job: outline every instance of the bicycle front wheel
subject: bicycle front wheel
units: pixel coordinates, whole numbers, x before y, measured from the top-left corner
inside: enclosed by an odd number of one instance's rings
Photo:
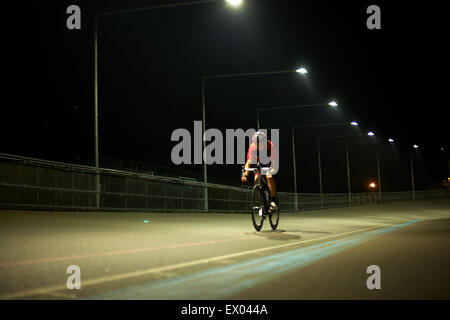
[[[260,186],[254,186],[252,193],[251,211],[252,219],[253,224],[256,231],[260,231],[263,225],[264,217],[263,219],[265,206],[264,203],[263,194],[261,189]]]
[[[276,199],[277,208],[269,213],[269,218],[270,224],[273,230],[276,230],[279,222],[280,213],[279,212],[279,205],[278,196]]]

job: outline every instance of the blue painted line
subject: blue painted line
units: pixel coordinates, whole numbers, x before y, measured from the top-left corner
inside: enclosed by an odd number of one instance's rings
[[[298,269],[363,243],[373,238],[399,229],[410,225],[421,220],[413,220],[408,222],[381,229],[374,230],[346,238],[330,241],[277,254],[261,257],[227,266],[222,266],[169,279],[160,280],[114,291],[90,297],[87,299],[154,299],[175,300],[184,299],[188,300],[199,299],[221,299],[276,277],[293,269]]]

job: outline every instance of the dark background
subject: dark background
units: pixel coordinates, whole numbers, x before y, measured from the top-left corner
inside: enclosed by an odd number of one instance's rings
[[[261,114],[262,128],[280,128],[280,170],[276,180],[280,191],[293,191],[291,125],[358,121],[360,133],[374,130],[378,144],[355,144],[350,147],[353,192],[366,192],[369,181],[377,181],[376,150],[386,147],[380,154],[383,191],[409,190],[411,181],[408,152],[414,142],[421,147],[414,151],[414,168],[417,189],[437,188],[448,175],[448,130],[445,45],[448,40],[445,31],[444,11],[439,2],[417,5],[407,1],[325,1],[247,0],[239,10],[231,8],[223,2],[102,17],[99,26],[99,131],[100,155],[139,161],[153,165],[185,170],[201,177],[202,165],[173,166],[170,156],[174,143],[170,141],[171,133],[178,128],[185,128],[193,133],[193,120],[201,120],[201,77],[206,75],[283,70],[304,66],[310,71],[306,78],[295,73],[254,77],[207,80],[206,89],[206,110],[207,128],[217,128],[224,132],[226,128],[256,128],[256,108],[338,101],[340,106],[336,111],[326,107],[278,112],[270,111]],[[0,152],[65,162],[93,165],[94,137],[93,15],[97,12],[171,3],[176,1],[32,1],[17,2],[10,30],[11,40],[8,49],[7,69],[2,122]],[[316,137],[355,134],[355,128],[301,129],[296,130],[297,177],[299,192],[319,192]],[[347,192],[345,153],[345,144],[356,140],[325,141],[321,144],[324,192]],[[240,165],[208,166],[211,182],[240,185]],[[81,30],[68,30],[66,8],[73,3],[81,7]],[[367,7],[376,3],[381,9],[381,30],[366,29]],[[381,143],[390,137],[396,140],[395,147]],[[108,166],[106,159],[100,166]]]

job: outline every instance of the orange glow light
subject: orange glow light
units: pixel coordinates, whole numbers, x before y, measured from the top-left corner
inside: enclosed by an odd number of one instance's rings
[[[375,188],[376,186],[374,182],[372,182],[372,184],[371,182],[369,186],[372,188]]]

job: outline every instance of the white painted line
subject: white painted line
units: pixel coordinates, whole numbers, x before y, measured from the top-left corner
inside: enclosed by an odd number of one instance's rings
[[[81,282],[81,290],[88,286],[103,284],[104,283],[157,273],[204,264],[224,260],[230,259],[251,254],[289,247],[322,240],[326,239],[374,229],[381,229],[377,226],[375,227],[369,227],[332,235],[322,237],[299,241],[278,245],[256,249],[230,254],[180,263],[167,266],[153,268],[121,274],[98,278],[90,280],[85,280]],[[46,294],[57,291],[67,290],[66,285],[57,285],[44,288],[36,289],[14,293],[12,293],[0,296],[0,300],[7,299],[16,299],[33,296]]]

